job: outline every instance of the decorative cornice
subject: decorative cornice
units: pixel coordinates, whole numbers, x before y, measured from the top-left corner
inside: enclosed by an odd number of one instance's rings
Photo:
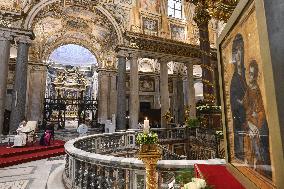
[[[114,50],[118,53],[117,54],[118,59],[119,57],[123,57],[127,58],[129,55],[129,53],[125,50],[118,48],[117,48]]]
[[[13,40],[13,38],[11,34],[11,33],[6,32],[2,31],[0,31],[0,41],[9,41]]]
[[[193,45],[169,39],[162,38],[160,37],[142,34],[130,32],[126,32],[125,34],[125,38],[128,42],[129,43],[124,46],[127,48],[154,52],[158,53],[162,53],[170,55],[185,57],[196,58],[200,58],[201,54],[198,46]]]
[[[27,36],[17,36],[16,38],[15,36],[15,40],[14,38],[15,42],[20,43],[31,44],[32,42],[31,38]]]
[[[30,39],[31,40],[33,40],[35,37],[33,32],[32,31],[15,28],[12,28],[0,27],[0,32],[3,33],[7,33],[14,38],[15,41],[16,39],[16,38],[20,37],[24,37],[24,38],[26,37]]]

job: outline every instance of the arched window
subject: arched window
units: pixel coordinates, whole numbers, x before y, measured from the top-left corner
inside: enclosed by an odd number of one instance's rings
[[[168,0],[168,16],[180,19],[182,18],[182,0]]]

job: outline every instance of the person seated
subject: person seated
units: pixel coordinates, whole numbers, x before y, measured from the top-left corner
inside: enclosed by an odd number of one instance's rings
[[[11,147],[18,147],[25,146],[26,144],[27,136],[25,132],[22,132],[27,129],[25,129],[27,122],[25,118],[19,125],[18,129],[16,130],[17,134],[14,139],[14,145]]]
[[[52,124],[51,124],[47,125],[47,126],[44,133],[43,134],[40,139],[40,145],[47,146],[51,145],[50,144],[51,139],[52,137],[54,141],[54,125]]]
[[[36,142],[36,138],[35,134],[37,126],[37,121],[29,121],[25,124],[27,125],[22,129],[22,132],[26,134],[27,139],[25,140],[29,143],[34,143]]]

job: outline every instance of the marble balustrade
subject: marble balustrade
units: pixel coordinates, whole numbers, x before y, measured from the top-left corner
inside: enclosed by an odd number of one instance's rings
[[[117,156],[111,152],[124,152],[134,150],[138,150],[139,148],[135,142],[135,138],[140,131],[132,131],[99,134],[78,138],[69,141],[65,144],[66,158],[65,170],[63,176],[64,184],[69,188],[118,188],[124,188],[137,189],[145,186],[145,169],[144,164],[133,155],[133,157]],[[170,160],[164,159],[170,156],[166,156],[158,162],[157,169],[159,176],[159,188],[167,188],[169,182],[171,182],[178,172],[186,168],[192,169],[194,164],[198,163],[207,164],[223,164],[226,162],[221,159],[193,160]],[[190,131],[190,136],[187,128],[177,128],[175,129],[155,129],[159,136],[165,135],[169,137],[169,140],[174,140],[178,138],[195,138],[200,137],[200,140],[204,140],[199,135],[199,131],[195,130]]]

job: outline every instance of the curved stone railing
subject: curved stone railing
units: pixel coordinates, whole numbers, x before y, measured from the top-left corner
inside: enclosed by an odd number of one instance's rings
[[[65,170],[63,176],[65,186],[69,188],[102,189],[135,189],[144,188],[145,184],[145,168],[143,163],[135,157],[138,149],[135,143],[135,139],[137,132],[133,131],[128,131],[109,134],[100,134],[78,138],[69,141],[65,144],[66,158]],[[219,159],[213,159],[209,160],[159,160],[157,167],[159,184],[159,188],[168,188],[168,184],[174,180],[178,173],[186,168],[189,169],[193,169],[193,164],[223,164],[225,160]],[[134,154],[130,152],[134,150]]]

